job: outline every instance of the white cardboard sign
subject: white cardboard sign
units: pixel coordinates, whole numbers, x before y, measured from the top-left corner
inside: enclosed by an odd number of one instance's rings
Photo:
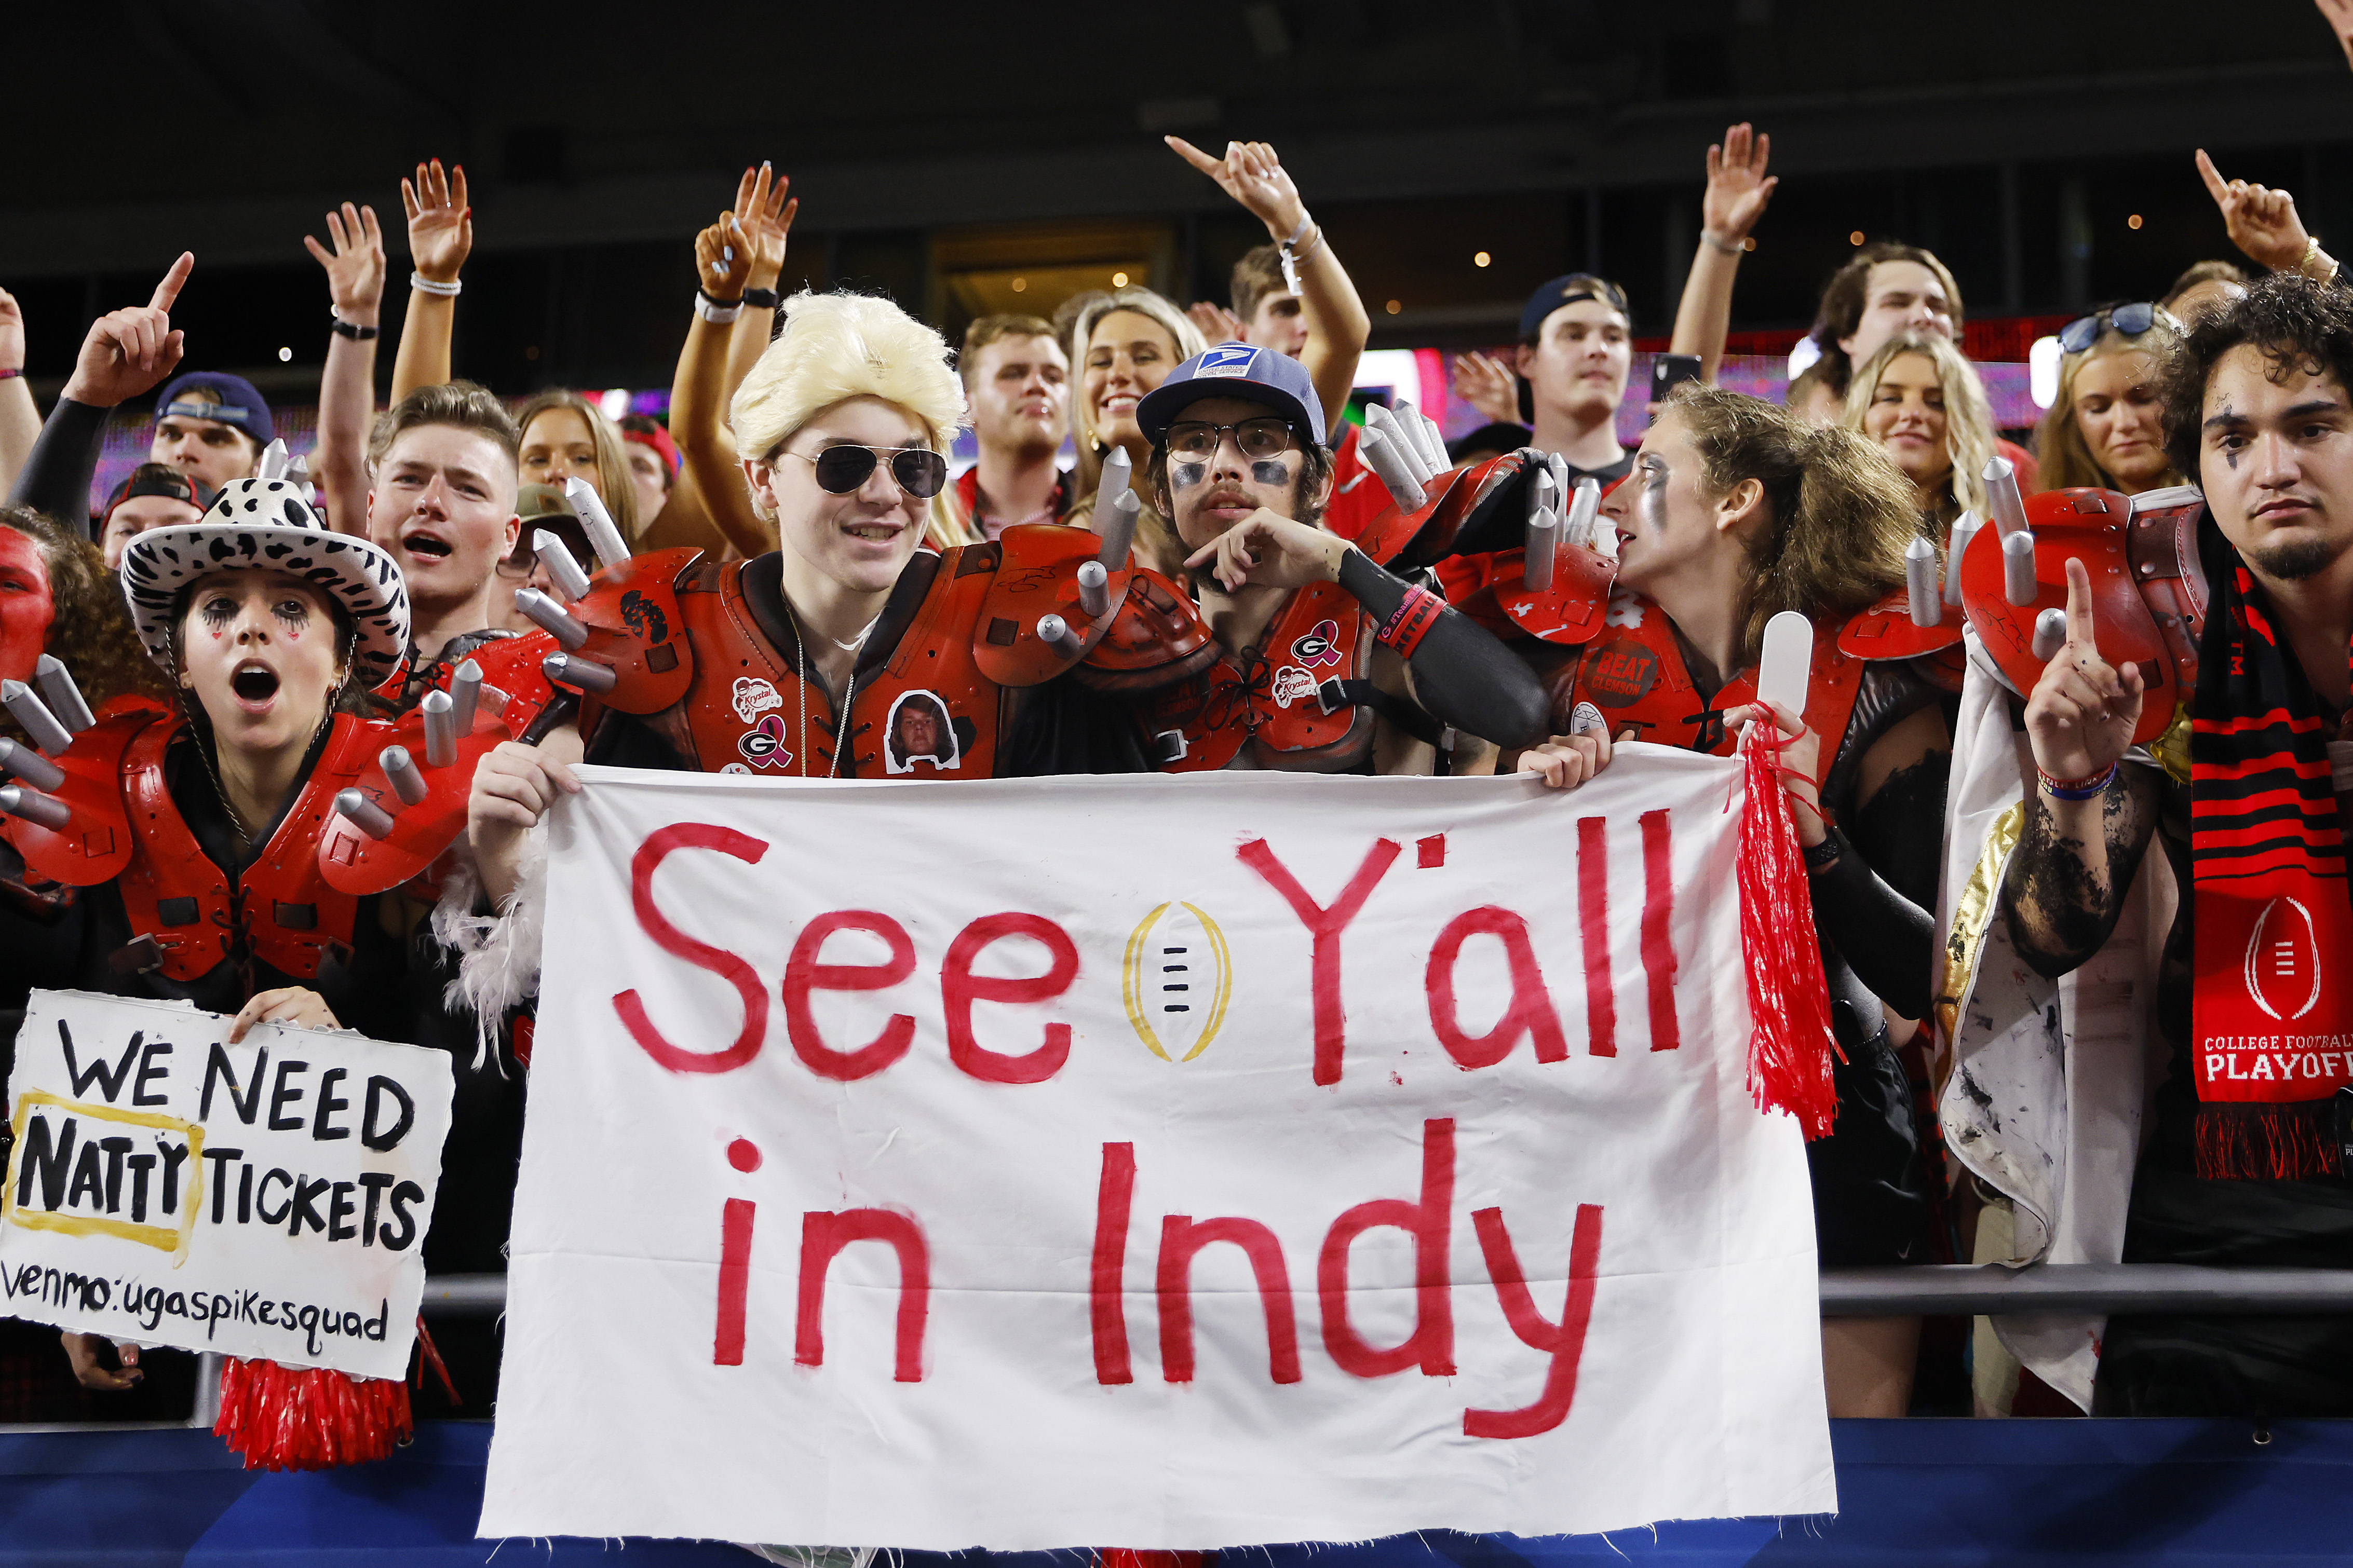
[[[9,1094],[10,1144],[0,1198],[0,1313],[125,1340],[389,1378],[406,1376],[424,1277],[419,1250],[433,1208],[454,1083],[448,1056],[437,1050],[376,1042],[351,1033],[256,1026],[237,1046],[226,1044],[231,1018],[174,1003],[36,990],[18,1037]]]

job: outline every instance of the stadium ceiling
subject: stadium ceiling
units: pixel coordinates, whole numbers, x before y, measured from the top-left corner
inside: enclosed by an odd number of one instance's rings
[[[1161,150],[1159,134],[1273,141],[1319,201],[1557,192],[1699,178],[1699,152],[1732,119],[1753,119],[1774,135],[1776,172],[1800,174],[2353,140],[2353,74],[2308,0],[2016,1],[1912,8],[1853,0],[1700,0],[1650,5],[1530,0],[1409,5],[1385,0],[1200,0],[1187,6],[1026,6],[990,12],[971,5],[747,6],[724,18],[676,5],[421,8],[387,0],[90,0],[13,17],[10,115],[21,148],[0,201],[0,277],[143,268],[185,246],[216,263],[275,259],[333,200],[367,200],[398,231],[397,175],[432,153],[468,166],[488,250],[675,237],[711,219],[745,162],[768,157],[791,174],[811,226],[844,231],[1209,210],[1225,198]]]

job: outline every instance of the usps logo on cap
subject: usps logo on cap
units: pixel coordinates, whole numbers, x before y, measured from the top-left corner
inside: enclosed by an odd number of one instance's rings
[[[1201,357],[1195,374],[1200,377],[1229,377],[1246,378],[1250,376],[1259,350],[1247,344],[1228,344],[1208,350]]]

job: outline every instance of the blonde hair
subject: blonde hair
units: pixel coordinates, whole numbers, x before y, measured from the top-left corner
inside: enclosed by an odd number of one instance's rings
[[[2150,356],[2150,389],[2156,391],[2167,355],[2179,346],[2180,336],[2161,318],[2139,336],[2128,338],[2110,327],[2084,353],[2063,355],[2056,394],[2039,427],[2037,444],[2039,485],[2044,489],[2093,487],[2120,489],[2126,488],[2101,466],[2085,441],[2074,414],[2073,396],[2078,374],[2084,365],[2104,355],[2137,351]],[[2168,460],[2168,482],[2181,482]]]
[[[944,452],[966,420],[965,398],[944,339],[887,299],[845,292],[819,294],[805,290],[784,301],[781,328],[734,393],[726,420],[741,457],[765,462],[786,441],[829,408],[855,397],[873,397],[901,409],[924,427],[929,446]],[[771,518],[754,496],[753,505],[764,519]]]
[[[1092,297],[1073,320],[1070,355],[1073,378],[1082,381],[1079,395],[1072,398],[1072,424],[1078,459],[1073,478],[1074,493],[1091,498],[1100,484],[1103,451],[1100,449],[1083,394],[1082,378],[1092,334],[1104,316],[1122,311],[1136,313],[1152,320],[1171,336],[1176,365],[1204,353],[1208,345],[1199,330],[1172,302],[1150,289],[1128,286]]]
[[[515,418],[518,452],[528,443],[530,425],[542,414],[552,409],[567,409],[581,416],[590,434],[598,475],[595,488],[607,512],[626,540],[635,542],[643,525],[652,521],[638,517],[635,484],[627,461],[626,449],[617,426],[596,405],[576,391],[551,390],[535,395],[524,404]]]
[[[1783,610],[1842,620],[1905,584],[1905,550],[1919,531],[1912,484],[1879,446],[1845,426],[1813,426],[1784,408],[1747,395],[1689,382],[1675,388],[1668,405],[1682,416],[1701,466],[1701,489],[1710,499],[1719,499],[1744,480],[1756,479],[1764,492],[1766,521],[1746,541],[1755,568],[1745,626],[1742,662],[1757,661],[1767,620]]]
[[[1934,522],[1948,525],[1965,508],[1984,517],[1990,513],[1981,475],[1994,453],[1995,437],[1989,404],[1977,373],[1950,340],[1934,333],[1905,333],[1891,339],[1852,373],[1840,425],[1848,431],[1865,433],[1864,420],[1887,367],[1900,355],[1917,354],[1932,361],[1944,398],[1947,454],[1953,467],[1945,485],[1946,500],[1935,510]]]

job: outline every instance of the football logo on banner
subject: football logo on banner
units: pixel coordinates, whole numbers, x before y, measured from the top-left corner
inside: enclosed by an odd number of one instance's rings
[[[1164,902],[1152,910],[1129,937],[1124,966],[1124,998],[1129,1020],[1145,1047],[1163,1060],[1181,1063],[1196,1058],[1208,1047],[1222,1026],[1231,989],[1231,962],[1224,935],[1213,920],[1190,902]]]

